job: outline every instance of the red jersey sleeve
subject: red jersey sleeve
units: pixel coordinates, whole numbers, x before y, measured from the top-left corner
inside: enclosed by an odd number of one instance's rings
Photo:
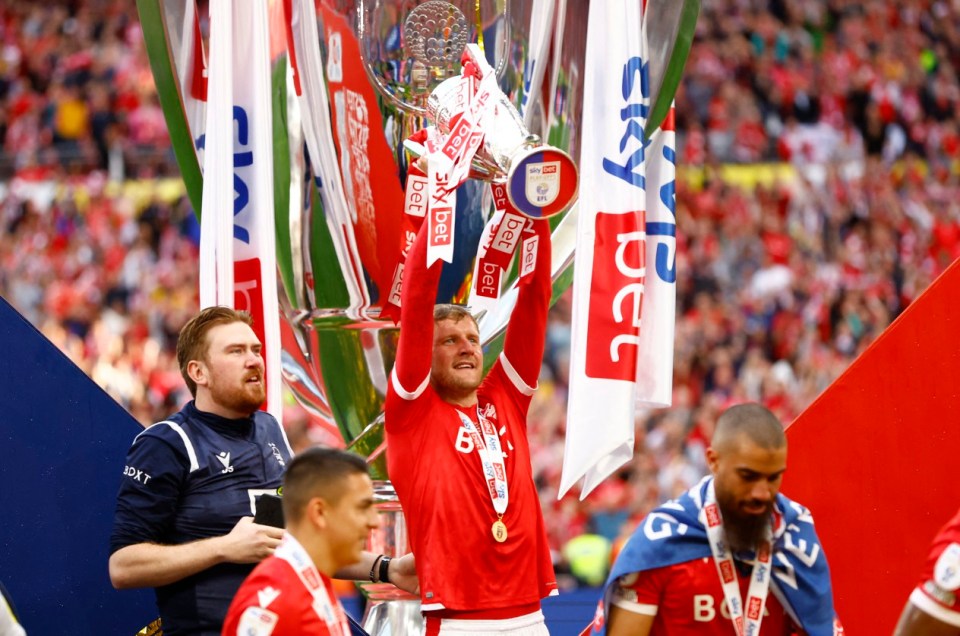
[[[636,613],[652,616],[657,614],[661,601],[663,591],[668,583],[669,575],[669,567],[665,567],[631,573],[620,578],[613,591],[612,604],[623,609]]]
[[[507,327],[503,355],[524,384],[532,389],[536,386],[542,362],[546,335],[546,320],[552,289],[550,272],[551,262],[551,239],[549,221],[539,220],[532,223],[538,239],[538,245],[535,269],[531,280],[521,285],[516,304]]]
[[[429,377],[431,366],[434,328],[433,313],[442,265],[438,260],[430,269],[426,265],[428,233],[428,223],[423,223],[405,262],[401,295],[400,332],[397,355],[391,380],[394,389],[402,398],[416,393]]]
[[[922,611],[942,622],[960,628],[960,571],[960,510],[956,515],[943,527],[933,541],[930,553],[921,574],[920,582],[910,596],[911,603]]]

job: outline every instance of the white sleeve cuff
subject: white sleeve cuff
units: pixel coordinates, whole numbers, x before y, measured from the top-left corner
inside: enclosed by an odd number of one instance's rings
[[[942,622],[955,627],[960,628],[960,613],[946,607],[937,602],[925,593],[920,587],[914,589],[909,598],[910,602],[921,611]]]
[[[407,391],[401,384],[396,371],[395,366],[391,373],[391,380],[394,390],[400,398],[410,401],[415,400],[421,396],[429,384],[430,377],[429,373],[427,376],[419,386],[412,392]]]

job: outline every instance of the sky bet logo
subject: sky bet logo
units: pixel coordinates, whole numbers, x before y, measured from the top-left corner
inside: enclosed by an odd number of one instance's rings
[[[555,174],[558,170],[558,166],[555,161],[550,163],[540,164],[536,164],[529,166],[528,171],[530,175],[551,174]]]
[[[623,104],[618,116],[624,123],[624,131],[619,141],[619,155],[603,158],[602,168],[605,172],[633,186],[646,190],[646,180],[650,167],[649,162],[644,166],[651,141],[645,138],[644,128],[649,112],[650,87],[649,80],[649,66],[639,57],[632,57],[623,66],[621,91]],[[660,215],[649,213],[654,209],[655,201],[648,197],[647,212],[652,221],[646,224],[646,234],[651,237],[675,238],[675,179],[671,179],[659,186],[657,197],[662,209],[670,212],[670,219],[666,222]],[[669,283],[676,282],[675,253],[662,239],[657,239],[652,268],[659,279]],[[676,165],[676,152],[674,147],[665,144],[662,150],[662,160],[670,164]]]
[[[595,233],[598,238],[594,248],[587,344],[586,375],[595,378],[631,381],[636,375],[641,307],[644,286],[645,234],[640,228],[642,213],[634,212],[616,214],[597,212],[595,223]]]
[[[237,137],[234,144],[234,148],[245,149],[234,153],[234,215],[235,219],[234,232],[234,238],[247,244],[251,242],[249,229],[240,224],[236,217],[247,208],[250,201],[250,193],[247,181],[244,177],[250,170],[238,170],[248,168],[254,164],[254,155],[252,150],[246,150],[250,143],[250,129],[249,120],[246,110],[240,106],[233,105],[233,118],[236,123]],[[205,134],[197,138],[195,145],[198,150],[205,149]]]
[[[649,112],[649,96],[648,66],[638,57],[633,57],[624,64],[622,82],[622,95],[625,105],[620,112],[620,119],[626,123],[625,131],[620,140],[619,146],[620,156],[615,159],[603,158],[603,170],[613,176],[619,178],[636,187],[645,188],[645,176],[642,169],[646,149],[650,143],[644,136],[644,124]],[[640,80],[640,94],[636,94],[636,79]]]

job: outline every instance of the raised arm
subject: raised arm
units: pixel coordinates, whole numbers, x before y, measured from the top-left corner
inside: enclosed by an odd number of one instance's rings
[[[544,220],[532,222],[536,233],[539,238],[535,270],[530,281],[520,286],[517,303],[511,315],[505,337],[504,354],[525,383],[531,387],[535,387],[539,376],[545,344],[546,330],[546,321],[552,289],[550,273],[551,261],[551,239],[549,222]]]
[[[413,392],[428,378],[431,367],[434,326],[433,313],[442,265],[439,261],[427,268],[426,259],[428,236],[428,223],[424,221],[405,261],[401,294],[401,312],[400,333],[397,356],[394,370],[402,388],[407,392]]]

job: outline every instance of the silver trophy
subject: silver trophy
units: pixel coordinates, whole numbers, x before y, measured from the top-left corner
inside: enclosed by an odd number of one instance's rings
[[[540,136],[530,132],[516,107],[502,91],[494,89],[475,126],[484,133],[482,145],[473,158],[476,167],[471,175],[505,182],[507,195],[514,209],[531,218],[548,218],[565,212],[575,199],[578,187],[578,174],[576,165],[569,154],[554,146],[542,143]],[[465,116],[465,98],[473,97],[464,94],[472,84],[458,77],[443,80],[430,94],[427,100],[428,117],[444,135],[451,135]],[[484,77],[494,74],[478,46],[469,43],[465,51],[465,63],[480,69]],[[418,155],[416,145],[408,143],[407,147]]]
[[[368,459],[382,516],[380,529],[370,537],[370,550],[396,557],[409,551],[404,517],[388,480],[382,414],[388,378],[394,360],[399,329],[380,315],[399,256],[403,187],[409,159],[403,141],[440,114],[429,102],[432,94],[442,103],[440,85],[461,73],[461,56],[468,43],[478,44],[496,77],[503,111],[470,175],[482,179],[508,178],[520,163],[520,154],[544,142],[569,157],[578,157],[583,133],[580,123],[588,2],[561,0],[323,0],[292,0],[274,13],[288,28],[271,29],[282,38],[288,32],[293,41],[274,43],[273,76],[275,205],[283,338],[283,371],[286,384],[315,419],[335,429],[350,448]],[[137,0],[151,64],[177,159],[192,203],[199,210],[202,179],[196,144],[203,134],[202,104],[192,94],[205,19],[194,0]],[[480,236],[491,209],[489,186],[470,178],[458,190],[454,261],[444,266],[437,302],[463,303]],[[388,586],[363,584],[369,603],[363,627],[374,635],[420,633],[419,600]],[[571,285],[577,219],[575,203],[554,228],[552,269],[556,296]],[[478,320],[488,362],[494,362],[502,346],[502,334],[516,298],[516,280],[506,282],[498,308]],[[297,51],[298,73],[291,72],[290,49]],[[672,5],[674,0],[648,0],[648,5]]]

